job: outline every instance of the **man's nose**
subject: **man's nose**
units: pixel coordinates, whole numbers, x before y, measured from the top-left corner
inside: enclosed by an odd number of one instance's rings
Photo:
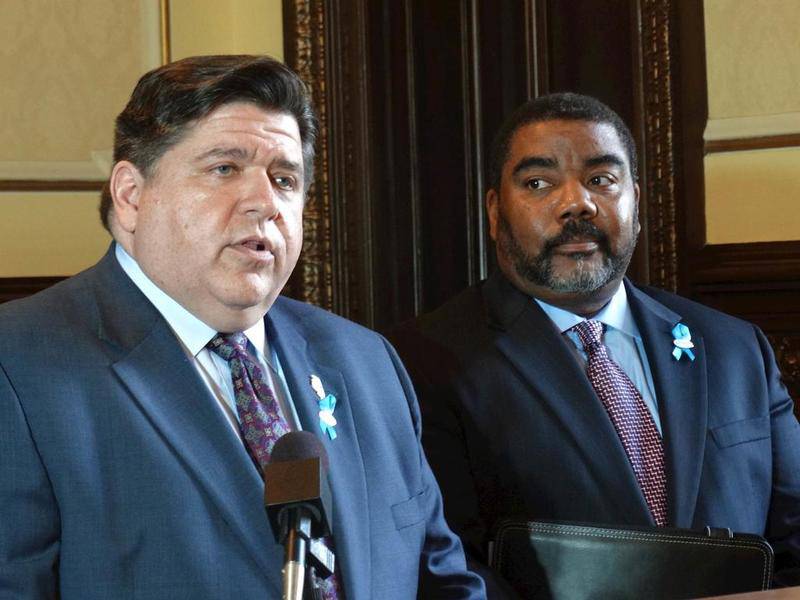
[[[244,178],[240,207],[246,214],[261,218],[273,219],[278,215],[279,205],[276,195],[275,183],[267,172],[262,169],[251,169]]]
[[[594,218],[597,214],[598,208],[589,190],[578,180],[564,182],[562,186],[558,208],[560,220],[581,219],[589,219]]]

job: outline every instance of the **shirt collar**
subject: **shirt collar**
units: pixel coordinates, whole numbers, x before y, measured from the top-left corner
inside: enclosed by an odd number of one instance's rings
[[[627,297],[625,286],[621,283],[610,300],[591,320],[597,320],[632,337],[639,339],[641,338],[638,328],[633,317]],[[544,302],[538,299],[534,299],[559,329],[563,333],[586,319],[581,316]]]
[[[162,315],[180,340],[190,353],[195,357],[218,332],[199,319],[161,289],[143,272],[136,261],[124,250],[120,244],[115,243],[115,255],[122,269],[139,289]],[[255,324],[243,332],[255,349],[259,359],[265,360],[266,344],[265,328],[263,319],[259,319]]]

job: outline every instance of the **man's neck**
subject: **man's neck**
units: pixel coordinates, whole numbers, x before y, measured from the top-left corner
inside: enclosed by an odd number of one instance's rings
[[[585,318],[591,318],[606,306],[622,284],[622,278],[616,278],[600,288],[590,293],[582,293],[560,292],[522,280],[518,277],[506,275],[514,286],[524,293],[540,300],[545,303],[562,309]]]
[[[585,318],[591,318],[606,306],[613,296],[619,286],[619,281],[614,286],[610,291],[602,293],[594,293],[590,295],[568,294],[562,293],[540,294],[534,294],[534,296],[544,302]]]

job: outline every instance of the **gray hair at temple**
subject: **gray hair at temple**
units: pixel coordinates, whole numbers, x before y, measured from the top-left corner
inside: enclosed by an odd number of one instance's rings
[[[195,122],[223,105],[234,102],[250,102],[265,110],[285,113],[294,117],[298,125],[302,148],[305,185],[306,189],[313,179],[317,123],[307,87],[293,71],[282,63],[268,56],[234,55],[192,57],[173,62],[146,73],[138,82],[126,107],[116,119],[113,162],[127,160],[134,164],[146,178],[150,176],[157,162],[166,151],[181,140]],[[113,205],[108,183],[103,188],[99,210],[103,226],[110,231],[109,218]]]

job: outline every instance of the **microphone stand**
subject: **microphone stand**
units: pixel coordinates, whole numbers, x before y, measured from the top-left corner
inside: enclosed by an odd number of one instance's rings
[[[318,571],[323,578],[332,576],[335,566],[335,556],[322,540],[312,538],[312,518],[307,510],[299,510],[290,517],[286,533],[285,552],[285,562],[283,582],[283,600],[324,600],[317,576]]]
[[[265,486],[264,503],[273,533],[277,542],[284,545],[283,600],[324,600],[317,578],[317,572],[324,579],[334,572],[335,558],[322,539],[332,533],[328,517],[331,511],[331,494],[325,472],[327,457],[324,446],[312,433],[299,431],[286,433],[274,445],[271,461],[263,468]]]
[[[306,572],[307,584],[307,591],[305,596],[305,600],[323,600],[323,593],[315,573],[315,568],[310,565]]]
[[[309,583],[309,594],[307,600],[323,600],[323,591],[320,585],[320,581],[332,575],[335,569],[335,555],[327,546],[322,539],[309,539],[308,551],[309,565],[307,569],[307,576]],[[318,572],[321,577],[316,577]]]
[[[293,520],[288,529],[285,546],[285,569],[283,581],[283,600],[300,600],[304,598],[304,585],[306,577],[306,567],[307,541],[310,537],[311,527],[311,519],[305,510]]]

